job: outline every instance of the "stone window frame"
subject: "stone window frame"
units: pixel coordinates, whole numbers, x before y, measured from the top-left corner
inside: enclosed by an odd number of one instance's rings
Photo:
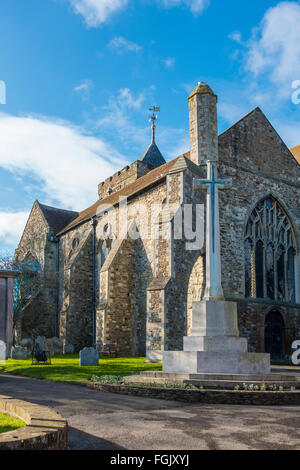
[[[104,236],[99,239],[97,246],[97,251],[98,261],[100,269],[102,268],[109,254],[116,239],[115,235],[111,235],[110,232],[108,236]]]
[[[244,236],[244,244],[245,298],[257,298],[282,302],[288,302],[295,303],[297,300],[297,278],[296,265],[297,247],[295,233],[289,216],[282,205],[274,195],[268,194],[259,200],[252,210],[247,220]],[[280,270],[282,276],[281,283],[279,277],[279,260],[283,265],[283,270]],[[259,246],[262,253],[257,252]],[[261,280],[261,284],[257,283]],[[268,270],[268,263],[270,267]]]

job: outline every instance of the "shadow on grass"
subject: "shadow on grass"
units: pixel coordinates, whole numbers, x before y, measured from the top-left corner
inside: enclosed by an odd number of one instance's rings
[[[19,428],[25,427],[27,425],[24,422],[11,416],[1,413],[0,414],[0,434],[12,431]]]
[[[99,362],[99,366],[83,367],[79,367],[79,357],[76,353],[75,355],[62,355],[51,358],[52,364],[47,366],[39,365],[32,366],[31,359],[20,361],[10,359],[4,364],[0,364],[0,372],[9,372],[18,375],[59,382],[65,382],[77,384],[85,384],[90,380],[93,375],[101,376],[102,375],[117,375],[122,376],[139,374],[140,372],[150,370],[161,370],[161,364],[153,364],[145,363],[145,357],[137,358],[100,358]]]

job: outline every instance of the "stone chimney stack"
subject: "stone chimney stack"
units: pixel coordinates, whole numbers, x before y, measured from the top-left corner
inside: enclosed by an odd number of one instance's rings
[[[190,143],[190,158],[194,163],[198,165],[207,161],[218,161],[218,137],[217,114],[217,97],[206,83],[199,83],[188,99],[189,107]]]

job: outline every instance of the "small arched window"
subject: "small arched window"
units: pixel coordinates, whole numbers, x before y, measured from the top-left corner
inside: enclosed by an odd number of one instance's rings
[[[98,262],[100,269],[104,264],[108,255],[111,250],[112,247],[115,240],[115,237],[111,238],[99,239],[97,250]]]
[[[295,244],[293,231],[288,217],[283,210],[280,205],[274,198],[270,196],[259,202],[251,214],[247,224],[244,244],[245,266],[245,296],[247,297],[271,299],[289,302],[295,302]]]

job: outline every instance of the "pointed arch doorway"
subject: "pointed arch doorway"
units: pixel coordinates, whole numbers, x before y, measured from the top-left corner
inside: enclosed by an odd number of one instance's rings
[[[265,352],[271,354],[271,360],[282,359],[284,354],[284,333],[285,325],[283,317],[281,313],[276,309],[272,309],[267,315],[265,319]]]

